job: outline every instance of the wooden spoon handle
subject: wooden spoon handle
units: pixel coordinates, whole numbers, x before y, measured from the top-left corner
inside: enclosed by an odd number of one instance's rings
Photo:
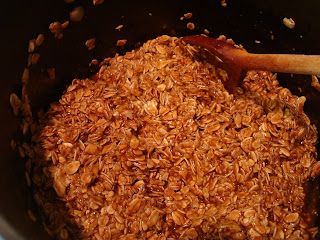
[[[245,53],[237,56],[240,58],[234,59],[243,69],[248,70],[265,70],[273,72],[292,73],[299,74],[316,75],[320,75],[320,55],[305,55],[283,54],[255,54]]]
[[[305,55],[283,54],[253,54],[249,53],[244,50],[222,41],[208,37],[202,36],[187,36],[182,39],[183,41],[203,47],[207,49],[211,52],[215,54],[225,62],[231,68],[235,65],[245,70],[267,70],[273,72],[293,73],[297,74],[320,75],[320,55]]]

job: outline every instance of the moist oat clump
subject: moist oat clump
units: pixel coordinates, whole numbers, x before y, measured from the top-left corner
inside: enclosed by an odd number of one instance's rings
[[[305,98],[292,95],[289,90],[279,86],[275,75],[261,71],[249,71],[241,88],[233,95],[227,92],[217,74],[218,70],[202,59],[199,49],[185,44],[177,37],[162,36],[147,42],[140,48],[124,55],[106,59],[98,74],[90,79],[75,79],[57,103],[53,103],[48,111],[40,120],[40,131],[32,137],[36,153],[33,172],[34,197],[43,214],[44,225],[48,232],[60,239],[257,239],[313,239],[318,229],[309,227],[302,211],[305,195],[302,184],[319,174],[319,164],[316,160],[317,131],[302,110]]]

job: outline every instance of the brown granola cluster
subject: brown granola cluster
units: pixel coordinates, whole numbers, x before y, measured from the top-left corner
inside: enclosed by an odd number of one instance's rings
[[[320,166],[316,161],[317,131],[302,110],[305,99],[293,96],[288,89],[279,87],[275,76],[267,72],[249,71],[242,87],[233,95],[228,93],[217,76],[215,67],[201,60],[197,49],[183,43],[176,37],[162,36],[147,42],[140,48],[124,55],[108,59],[94,78],[82,80],[75,79],[62,96],[58,103],[52,104],[48,112],[41,118],[40,127],[41,131],[33,137],[36,156],[33,160],[35,165],[32,179],[35,189],[35,199],[45,216],[45,226],[50,233],[61,239],[262,239],[313,239],[318,229],[309,227],[302,212],[305,195],[302,184],[319,173]]]

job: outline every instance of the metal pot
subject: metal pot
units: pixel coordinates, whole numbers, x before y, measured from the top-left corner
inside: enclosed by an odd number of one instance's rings
[[[2,112],[0,118],[1,127],[0,136],[0,151],[2,155],[0,163],[0,234],[6,239],[50,239],[38,222],[31,222],[26,210],[35,208],[30,191],[27,187],[24,174],[25,163],[10,147],[11,138],[18,138],[19,120],[13,116],[9,103],[9,95],[13,92],[21,92],[21,76],[27,60],[27,45],[29,40],[36,37],[40,33],[45,33],[46,39],[40,50],[41,57],[37,66],[32,69],[35,77],[30,85],[31,104],[34,112],[47,107],[49,103],[57,100],[67,85],[76,77],[81,78],[93,75],[97,69],[88,66],[92,58],[101,60],[105,57],[113,56],[119,50],[115,46],[117,39],[127,39],[128,43],[121,53],[138,47],[147,40],[163,34],[182,36],[203,33],[204,28],[210,31],[209,36],[216,37],[222,34],[234,39],[236,43],[241,43],[249,52],[262,53],[291,53],[320,54],[320,17],[318,13],[320,2],[315,0],[304,3],[298,0],[259,0],[227,1],[227,7],[222,7],[220,1],[167,1],[108,1],[98,6],[93,6],[91,1],[77,0],[69,5],[63,1],[18,0],[18,1],[5,1],[2,5],[0,17],[2,34],[1,43],[1,97],[0,104]],[[311,87],[311,76],[279,74],[278,78],[282,86],[287,87],[296,95],[303,95],[308,98],[304,109],[313,122],[320,130],[320,116],[319,112],[320,96],[319,92]],[[49,24],[54,21],[68,21],[70,11],[79,4],[85,8],[85,16],[81,22],[70,24],[61,40],[54,39],[48,29]],[[307,199],[309,208],[318,210],[319,189],[317,180],[312,183]],[[193,12],[192,22],[196,25],[194,32],[186,28],[187,20],[179,20],[186,12]],[[56,80],[50,82],[42,70],[48,67],[56,67]],[[296,23],[295,29],[289,29],[281,23],[284,17],[292,17]],[[96,48],[89,52],[84,44],[86,40],[93,37],[97,39]],[[120,32],[114,29],[121,24],[125,26]],[[320,225],[318,220],[315,224]]]

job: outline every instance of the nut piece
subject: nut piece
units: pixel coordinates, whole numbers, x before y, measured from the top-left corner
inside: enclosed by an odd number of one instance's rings
[[[286,16],[283,20],[284,25],[291,29],[293,29],[295,27],[295,23],[293,19],[292,18],[288,19]]]

